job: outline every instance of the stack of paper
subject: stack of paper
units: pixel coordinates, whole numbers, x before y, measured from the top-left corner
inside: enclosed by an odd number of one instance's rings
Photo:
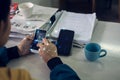
[[[96,23],[96,15],[95,13],[89,14],[83,14],[79,13],[69,12],[64,11],[60,18],[55,26],[54,30],[52,31],[51,36],[55,37],[57,38],[61,29],[65,29],[72,30],[75,32],[74,40],[79,43],[81,44],[85,44],[89,42],[91,39],[93,30]]]
[[[55,14],[58,9],[56,8],[47,7],[36,5],[34,5],[33,12],[32,11],[32,16],[28,18],[24,18],[26,17],[20,15],[20,13],[16,14],[13,18],[12,20],[11,18],[11,23],[12,27],[11,28],[11,32],[10,37],[16,37],[14,36],[19,37],[13,34],[18,33],[16,34],[20,33],[20,35],[19,36],[23,34],[23,35],[30,34],[30,33],[35,31],[35,30],[40,28],[49,20],[51,16]]]

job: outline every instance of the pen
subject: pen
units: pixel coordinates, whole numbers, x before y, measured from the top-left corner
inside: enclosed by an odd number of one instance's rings
[[[73,42],[73,47],[82,48],[84,48],[85,44],[81,44],[74,41]]]
[[[84,48],[84,45],[82,44],[74,44],[73,42],[73,47],[80,48]]]

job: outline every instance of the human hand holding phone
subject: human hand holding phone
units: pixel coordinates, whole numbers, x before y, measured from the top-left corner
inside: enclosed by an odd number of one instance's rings
[[[40,55],[46,63],[51,59],[57,57],[58,57],[57,51],[57,47],[52,43],[48,40],[44,38],[42,42],[43,43],[38,43],[37,46],[39,47],[39,51],[38,49]]]
[[[22,56],[30,53],[30,47],[33,40],[34,35],[32,34],[31,35],[27,35],[23,40],[19,41],[21,42],[17,45],[18,49],[19,55]]]

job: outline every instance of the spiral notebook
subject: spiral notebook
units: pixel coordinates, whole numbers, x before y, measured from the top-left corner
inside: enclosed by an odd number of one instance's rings
[[[95,13],[89,14],[84,14],[71,12],[63,11],[63,12],[60,18],[57,22],[55,26],[54,24],[54,28],[52,32],[51,31],[51,36],[54,37],[56,37],[57,38],[61,29],[73,30],[75,32],[74,41],[75,41],[81,44],[85,44],[89,42],[90,42],[92,35],[96,22],[96,15]]]

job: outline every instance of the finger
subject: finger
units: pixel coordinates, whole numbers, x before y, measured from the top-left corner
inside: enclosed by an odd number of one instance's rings
[[[44,43],[39,43],[38,42],[37,47],[41,47],[40,48],[44,46]]]
[[[40,55],[44,54],[45,50],[46,52],[46,47],[45,46],[41,46],[43,47],[39,48],[39,52],[41,53],[38,54],[42,54]]]
[[[31,35],[28,35],[25,37],[29,40],[33,40],[34,35],[32,33]]]
[[[47,39],[45,38],[44,37],[43,42],[45,45],[49,45],[50,43],[51,42]]]
[[[39,55],[42,56],[43,55],[43,51],[39,48],[38,52],[39,50]]]
[[[23,39],[26,40],[31,40],[30,36],[28,35]]]

